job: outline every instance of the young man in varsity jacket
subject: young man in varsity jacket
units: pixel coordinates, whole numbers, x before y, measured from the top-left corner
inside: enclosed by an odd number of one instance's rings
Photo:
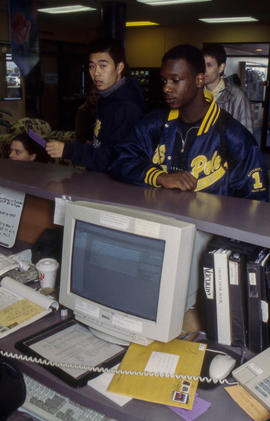
[[[204,90],[204,81],[205,65],[202,53],[196,48],[190,45],[179,45],[168,51],[163,57],[161,71],[161,79],[163,86],[163,91],[168,109],[154,111],[146,116],[135,128],[126,142],[118,147],[119,156],[110,169],[111,174],[118,179],[139,185],[148,185],[184,191],[206,192],[222,195],[235,196],[264,201],[268,201],[268,190],[267,173],[261,152],[252,135],[246,128],[224,111],[219,108],[210,92]]]
[[[89,73],[93,83],[99,94],[99,98],[97,104],[94,128],[94,135],[91,144],[82,144],[78,142],[67,144],[57,141],[48,142],[46,148],[49,155],[53,158],[58,158],[69,159],[75,165],[81,166],[94,171],[106,172],[108,165],[114,160],[114,146],[119,143],[125,140],[131,129],[139,120],[142,117],[144,109],[144,100],[142,92],[137,82],[133,79],[123,75],[126,66],[124,49],[119,40],[103,38],[95,41],[90,45],[89,64]],[[89,124],[91,124],[91,119],[89,114]]]

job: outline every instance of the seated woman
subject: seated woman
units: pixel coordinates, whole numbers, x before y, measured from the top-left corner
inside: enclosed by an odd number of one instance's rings
[[[50,160],[49,156],[43,147],[42,147],[28,136],[27,134],[18,135],[11,141],[10,148],[9,158],[13,160],[28,161],[48,162]]]

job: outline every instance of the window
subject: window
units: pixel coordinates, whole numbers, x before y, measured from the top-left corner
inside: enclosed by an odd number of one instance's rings
[[[20,71],[18,67],[12,59],[12,55],[9,51],[9,46],[2,44],[0,52],[0,101],[7,100],[22,100],[22,76]]]

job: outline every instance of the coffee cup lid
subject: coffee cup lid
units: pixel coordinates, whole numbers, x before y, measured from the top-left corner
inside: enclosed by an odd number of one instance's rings
[[[36,263],[36,268],[40,271],[52,271],[57,269],[59,265],[59,264],[55,259],[51,258],[44,258],[40,260]]]

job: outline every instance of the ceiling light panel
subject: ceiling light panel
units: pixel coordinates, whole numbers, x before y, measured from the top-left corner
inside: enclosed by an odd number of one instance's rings
[[[92,11],[97,10],[95,8],[79,5],[73,5],[71,6],[54,7],[48,8],[44,8],[38,9],[39,12],[53,14],[73,13],[79,12]]]
[[[127,22],[126,23],[126,27],[131,27],[148,26],[158,26],[159,24],[159,23],[148,21],[129,21]]]
[[[226,23],[247,22],[251,22],[258,21],[258,19],[251,17],[229,17],[227,18],[203,18],[199,19],[200,21],[208,23]]]
[[[138,2],[153,6],[172,5],[190,3],[195,3],[208,2],[213,0],[137,0],[137,2]]]

